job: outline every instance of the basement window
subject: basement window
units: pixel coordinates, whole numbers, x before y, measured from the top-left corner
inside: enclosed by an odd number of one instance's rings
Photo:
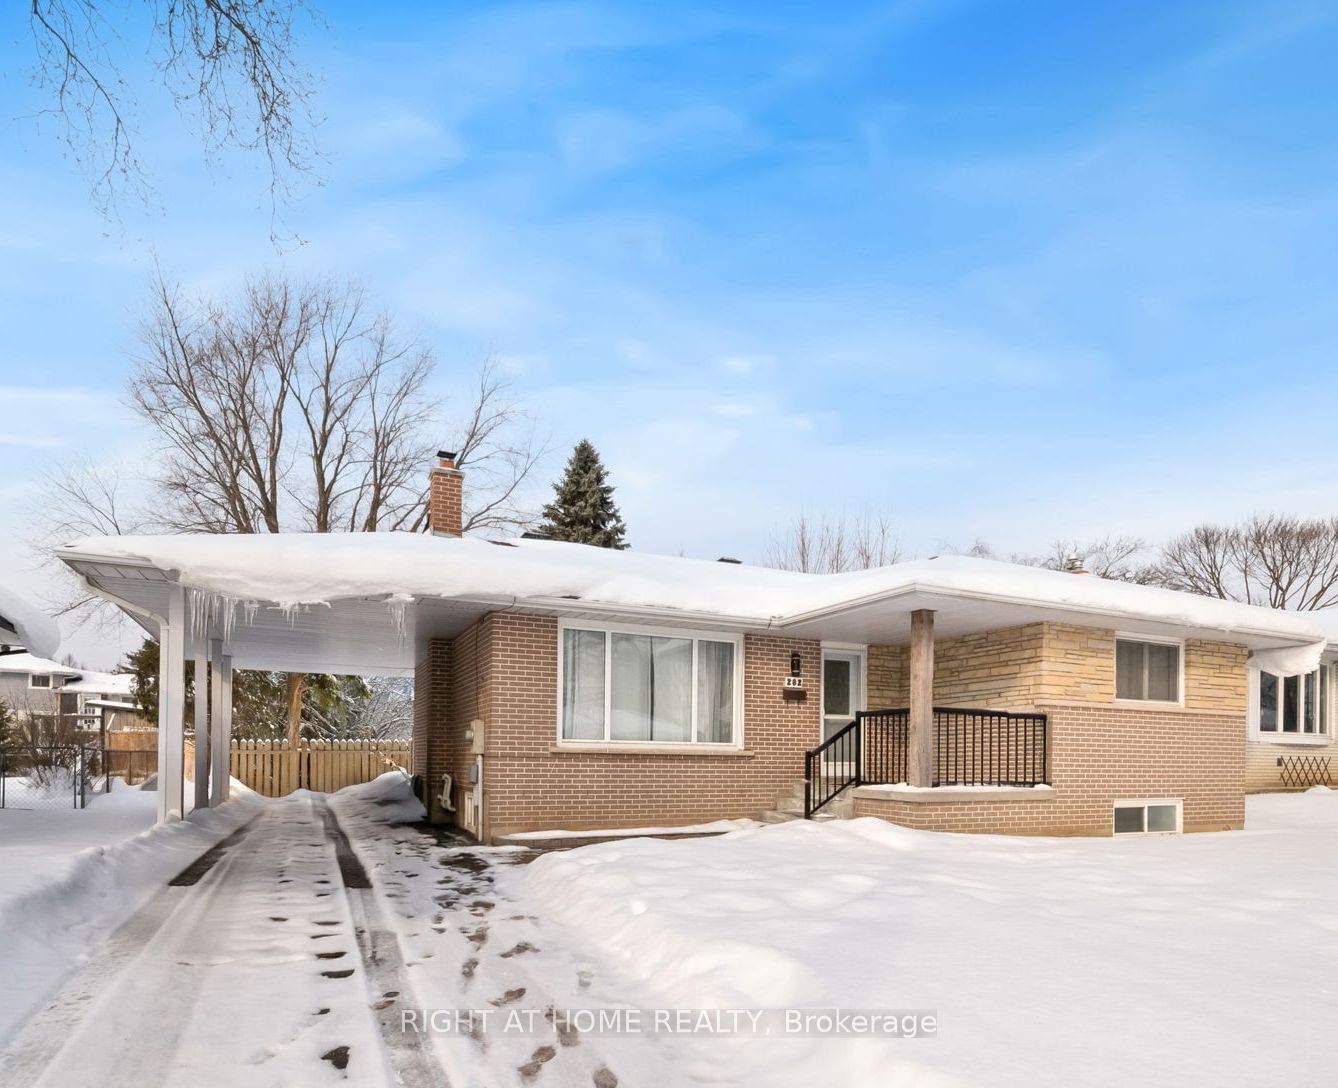
[[[1117,800],[1114,805],[1113,830],[1115,835],[1136,834],[1174,834],[1182,831],[1182,803],[1179,799]]]

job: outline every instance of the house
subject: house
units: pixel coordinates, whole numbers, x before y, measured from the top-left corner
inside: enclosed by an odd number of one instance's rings
[[[68,666],[23,651],[0,656],[0,700],[21,718],[46,717],[80,730],[114,729],[129,725],[136,720],[136,705],[132,695],[133,679],[129,674],[114,674]]]
[[[725,817],[854,814],[930,829],[1080,835],[1233,829],[1243,826],[1249,744],[1252,685],[1277,677],[1284,736],[1292,691],[1324,732],[1294,733],[1314,744],[1332,731],[1326,633],[1312,617],[1074,574],[964,558],[931,559],[836,575],[815,575],[526,539],[494,542],[460,537],[463,475],[446,456],[431,472],[431,535],[387,534],[93,538],[60,552],[91,589],[118,604],[161,641],[160,815],[181,810],[182,669],[193,660],[197,678],[216,675],[211,706],[197,701],[196,792],[197,805],[225,798],[230,678],[233,667],[416,677],[413,769],[434,819],[454,822],[486,840],[531,830],[691,824]]]
[[[80,676],[77,670],[26,652],[18,652],[0,656],[0,700],[22,719],[37,717],[54,719],[60,716],[65,706],[73,710],[73,703],[63,701],[58,693],[64,683]]]
[[[1301,675],[1286,676],[1273,673],[1251,661],[1247,673],[1247,713],[1246,792],[1304,788],[1318,783],[1338,785],[1338,747],[1335,742],[1338,689],[1338,610],[1325,610],[1303,614],[1327,633],[1329,643],[1317,668]]]

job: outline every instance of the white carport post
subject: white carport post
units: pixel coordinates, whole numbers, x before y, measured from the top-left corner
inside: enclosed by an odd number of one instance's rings
[[[198,638],[194,646],[194,692],[193,715],[194,739],[194,809],[203,809],[209,806],[209,795],[210,722],[208,659],[206,655],[206,642]]]
[[[157,815],[159,822],[165,822],[172,811],[179,815],[183,811],[184,699],[185,637],[186,631],[184,590],[179,584],[171,587],[166,623],[160,626],[159,710]]]
[[[223,653],[224,645],[221,640],[210,640],[210,655],[213,684],[211,692],[211,740],[212,752],[211,767],[212,775],[210,797],[210,805],[217,806],[228,799],[230,780],[230,737],[232,710],[232,657]]]

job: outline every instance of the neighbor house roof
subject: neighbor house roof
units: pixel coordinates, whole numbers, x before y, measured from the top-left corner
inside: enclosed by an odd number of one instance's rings
[[[1313,667],[1326,640],[1325,630],[1304,615],[1097,578],[971,558],[949,557],[905,562],[865,571],[820,575],[539,540],[492,541],[399,533],[366,534],[190,535],[89,538],[70,545],[59,554],[93,586],[154,628],[173,582],[186,586],[214,633],[229,635],[239,667],[316,668],[368,671],[375,660],[407,672],[427,637],[450,637],[482,613],[503,609],[776,632],[796,637],[859,642],[905,642],[912,609],[935,609],[938,632],[946,636],[1050,618],[1145,633],[1217,635],[1272,655],[1271,667],[1287,672]]]
[[[58,649],[60,638],[57,626],[44,612],[24,596],[11,588],[0,584],[0,646],[22,647],[38,655],[53,655]]]
[[[5,655],[0,655],[0,672],[74,677],[81,675],[81,670],[25,652]]]
[[[62,687],[62,691],[86,694],[131,695],[135,678],[129,674],[104,672],[89,670],[78,670],[78,679],[67,682]]]

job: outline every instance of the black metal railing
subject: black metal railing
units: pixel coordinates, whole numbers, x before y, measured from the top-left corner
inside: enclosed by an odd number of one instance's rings
[[[1048,724],[1045,714],[1008,712],[963,708],[934,707],[935,756],[933,785],[1035,786],[1048,782]]]
[[[1049,782],[1048,720],[1042,713],[1019,713],[972,708],[933,707],[934,753],[932,785],[1035,786]],[[908,782],[910,711],[905,708],[859,711],[854,721],[805,756],[805,818],[812,816],[849,787],[864,784],[891,784]]]
[[[804,810],[805,818],[809,818],[846,789],[860,783],[861,751],[861,733],[858,719],[846,725],[816,748],[805,753],[805,793]]]
[[[871,784],[897,783],[908,781],[908,739],[910,715],[908,708],[859,712],[857,719],[861,726],[863,746],[865,756],[861,781]]]

